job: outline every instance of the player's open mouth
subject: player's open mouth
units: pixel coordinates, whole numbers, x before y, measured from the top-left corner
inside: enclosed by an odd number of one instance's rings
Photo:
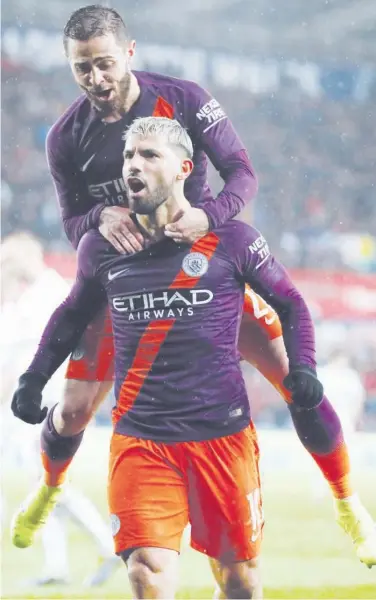
[[[112,91],[112,89],[106,89],[108,90],[103,90],[99,92],[96,92],[95,95],[98,98],[102,100],[107,100],[110,98]]]
[[[130,189],[133,193],[137,193],[141,191],[146,187],[142,180],[136,177],[130,177],[127,179],[127,183]]]

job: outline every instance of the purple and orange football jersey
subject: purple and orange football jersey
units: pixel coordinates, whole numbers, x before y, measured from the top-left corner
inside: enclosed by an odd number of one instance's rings
[[[246,282],[278,312],[282,324],[285,343],[291,367],[300,363],[315,368],[315,353],[313,325],[306,305],[282,266],[274,259],[263,236],[255,229],[238,221],[231,221],[191,245],[179,244],[167,238],[132,256],[121,255],[95,230],[86,234],[79,245],[77,279],[67,300],[53,315],[31,369],[50,377],[57,363],[71,350],[95,313],[108,301],[111,314],[115,347],[115,386],[116,406],[113,412],[116,432],[159,441],[186,441],[210,439],[238,432],[250,423],[250,408],[242,375],[237,347],[239,327],[243,311],[244,289]]]

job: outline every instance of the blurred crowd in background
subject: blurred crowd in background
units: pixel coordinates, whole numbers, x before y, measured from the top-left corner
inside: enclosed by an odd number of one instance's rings
[[[366,429],[375,429],[376,413],[376,145],[375,141],[376,61],[372,19],[365,20],[349,0],[319,1],[312,6],[293,0],[280,11],[263,0],[253,0],[251,9],[247,0],[213,2],[201,3],[193,1],[177,10],[172,0],[163,1],[164,11],[150,0],[111,3],[131,22],[133,35],[141,40],[140,61],[134,66],[197,80],[219,100],[244,141],[259,178],[259,195],[245,216],[263,231],[276,255],[288,266],[309,303],[316,322],[319,361],[327,363],[338,349],[359,376],[365,394],[358,425]],[[61,30],[70,12],[84,3],[73,0],[52,0],[45,7],[35,0],[5,2],[3,17],[5,24],[2,57],[2,237],[17,230],[30,230],[42,241],[49,264],[61,272],[61,256],[73,256],[63,231],[54,189],[48,172],[44,150],[46,134],[53,123],[79,93],[61,51]],[[275,394],[251,369],[244,369],[255,412],[263,423],[285,425],[286,414]],[[209,172],[214,191],[218,192],[221,184],[216,174]],[[74,275],[74,267],[63,270],[68,280]],[[45,38],[53,35],[54,44],[46,45]],[[166,23],[169,23],[169,39],[165,39]],[[100,413],[106,417],[108,406]]]
[[[211,90],[223,105],[242,137],[259,176],[260,190],[254,205],[254,220],[289,267],[349,268],[367,272],[376,271],[376,232],[375,149],[372,105],[329,100],[325,98],[311,99],[287,88],[269,96],[253,95],[244,91],[235,93],[221,89]],[[51,125],[78,93],[68,69],[42,73],[3,61],[3,235],[17,228],[30,229],[43,239],[48,248],[69,250],[61,224],[53,187],[46,165],[44,146],[46,133]],[[359,257],[352,255],[358,250]]]

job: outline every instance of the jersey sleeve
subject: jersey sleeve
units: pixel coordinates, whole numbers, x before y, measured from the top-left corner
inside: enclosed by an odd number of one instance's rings
[[[100,215],[105,205],[103,204],[97,204],[93,207],[82,186],[80,180],[80,174],[73,159],[73,152],[64,141],[59,129],[55,126],[50,131],[46,140],[46,152],[48,165],[53,181],[63,221],[64,228],[67,236],[74,248],[77,248],[80,240],[86,232],[99,226],[99,221]]]
[[[76,279],[68,296],[52,314],[44,330],[36,353],[27,371],[40,374],[49,379],[62,364],[77,345],[86,328],[96,315],[107,302],[106,293],[95,271],[92,258],[90,242],[85,235],[78,248],[78,265]]]
[[[212,229],[218,228],[224,223],[237,215],[246,204],[257,194],[257,178],[243,143],[236,132],[230,120],[216,99],[211,96],[208,92],[196,84],[191,84],[188,109],[189,113],[188,121],[190,134],[195,145],[204,151],[224,181],[224,187],[217,197],[207,201],[202,207],[207,215]]]
[[[246,283],[269,304],[276,310],[281,322],[285,346],[289,360],[290,368],[294,366],[303,365],[316,369],[316,358],[314,328],[310,313],[305,301],[291,280],[286,270],[275,258],[271,253],[267,242],[261,233],[254,228],[238,221],[232,221],[227,229],[224,241],[227,251],[234,263],[237,278]]]

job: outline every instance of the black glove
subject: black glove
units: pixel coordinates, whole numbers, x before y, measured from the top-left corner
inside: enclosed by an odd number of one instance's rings
[[[48,379],[39,373],[26,372],[20,377],[18,387],[13,396],[11,407],[14,416],[29,424],[37,424],[42,423],[46,416],[48,411],[47,407],[41,408],[42,400],[42,391]]]
[[[322,402],[324,391],[323,386],[317,378],[315,371],[309,367],[305,366],[297,366],[290,369],[288,376],[284,380],[283,384],[291,393],[293,404],[300,408],[308,410],[315,408]]]

